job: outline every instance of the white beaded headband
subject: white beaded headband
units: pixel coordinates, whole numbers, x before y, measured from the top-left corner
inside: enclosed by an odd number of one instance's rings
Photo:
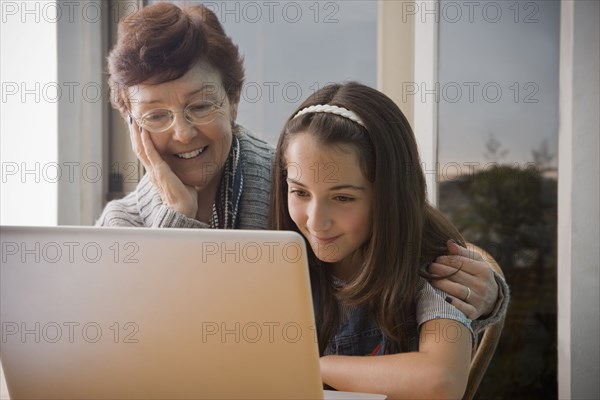
[[[310,113],[315,113],[319,112],[324,113],[329,113],[341,116],[351,120],[355,122],[364,127],[365,126],[361,119],[353,112],[347,109],[333,105],[313,105],[305,108],[299,111],[292,119],[305,114]]]

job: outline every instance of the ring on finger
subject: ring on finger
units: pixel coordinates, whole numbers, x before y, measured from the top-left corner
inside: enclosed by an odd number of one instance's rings
[[[466,297],[462,300],[464,301],[468,301],[470,297],[472,292],[470,288],[471,287],[465,286],[467,290],[467,294]]]

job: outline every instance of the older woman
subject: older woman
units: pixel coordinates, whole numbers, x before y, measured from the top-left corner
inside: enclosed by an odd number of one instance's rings
[[[147,171],[135,191],[123,199],[109,203],[98,221],[98,225],[119,226],[146,226],[161,227],[265,229],[269,198],[272,149],[267,143],[253,136],[235,122],[244,76],[243,64],[237,48],[226,35],[214,14],[201,5],[183,10],[169,3],[158,3],[131,15],[120,23],[117,43],[108,58],[112,102],[128,122],[133,149]]]
[[[119,23],[118,40],[108,59],[111,102],[121,113],[129,127],[133,149],[147,171],[134,192],[121,199],[109,202],[96,224],[102,226],[250,229],[265,229],[267,225],[273,148],[235,122],[244,76],[243,62],[237,47],[225,33],[216,16],[201,4],[185,9],[167,2],[146,7],[124,19]],[[507,301],[498,301],[507,290],[504,282],[493,274],[487,263],[458,246],[449,246],[449,251],[457,257],[439,257],[429,271],[443,275],[460,265],[463,269],[450,278],[432,283],[450,294],[448,300],[472,319],[493,312],[493,316],[484,322],[492,322],[505,311]]]

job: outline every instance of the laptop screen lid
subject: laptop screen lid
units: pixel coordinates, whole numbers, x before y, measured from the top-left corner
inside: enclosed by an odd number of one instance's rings
[[[0,318],[2,329],[0,355],[10,395],[16,398],[323,398],[305,245],[301,236],[293,232],[218,230],[65,227],[2,227],[0,231],[2,249],[0,273]]]

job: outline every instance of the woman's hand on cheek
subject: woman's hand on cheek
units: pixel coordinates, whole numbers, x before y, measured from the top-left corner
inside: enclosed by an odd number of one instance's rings
[[[148,174],[151,181],[158,191],[164,204],[185,215],[195,219],[198,207],[198,194],[194,187],[185,185],[162,158],[156,149],[148,132],[138,128],[135,122],[130,125],[130,132],[133,150],[144,166]]]

